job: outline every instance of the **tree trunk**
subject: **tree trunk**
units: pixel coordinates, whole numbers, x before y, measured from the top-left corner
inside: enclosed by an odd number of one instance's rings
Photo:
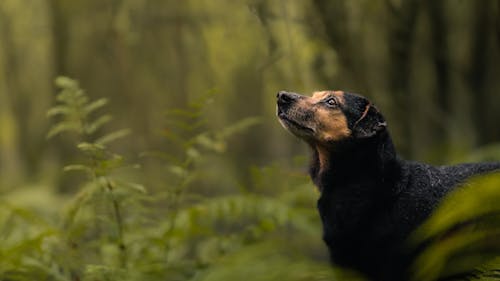
[[[393,103],[394,115],[398,116],[399,126],[395,128],[397,134],[406,141],[397,149],[405,156],[412,157],[412,135],[411,131],[412,107],[410,97],[410,89],[409,85],[410,77],[412,47],[414,44],[415,31],[419,9],[419,1],[413,0],[402,2],[398,8],[389,2],[387,2],[392,15],[389,22],[388,42],[389,46],[389,69],[388,73],[389,85],[389,90],[393,97]]]

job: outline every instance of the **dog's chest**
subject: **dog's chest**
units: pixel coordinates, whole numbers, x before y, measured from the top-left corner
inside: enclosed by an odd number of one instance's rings
[[[375,195],[369,194],[358,193],[352,189],[352,193],[323,193],[318,202],[318,209],[323,225],[323,238],[330,249],[335,255],[346,256],[342,254],[344,248],[349,251],[361,247],[365,244],[370,247],[377,247],[379,243],[387,239],[393,229],[394,224],[393,219],[388,213],[388,206],[380,199],[374,198]]]
[[[337,233],[342,232],[346,232],[354,229],[360,222],[363,218],[367,204],[366,200],[361,200],[353,198],[336,198],[332,196],[322,196],[318,201],[318,210],[323,224],[330,226],[329,231]]]
[[[352,234],[359,233],[360,228],[366,232],[367,224],[371,224],[375,211],[374,202],[369,196],[362,194],[358,194],[354,191],[351,193],[323,193],[318,202],[318,209],[324,228],[324,238],[329,240],[332,239],[341,239],[344,237],[352,237]]]

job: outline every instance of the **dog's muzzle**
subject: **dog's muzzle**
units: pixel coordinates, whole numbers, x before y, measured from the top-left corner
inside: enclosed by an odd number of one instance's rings
[[[279,117],[282,114],[286,114],[287,111],[290,107],[292,105],[301,97],[297,94],[284,91],[279,91],[277,94],[277,113]]]

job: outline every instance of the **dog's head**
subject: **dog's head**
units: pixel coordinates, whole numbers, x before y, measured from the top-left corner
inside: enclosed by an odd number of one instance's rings
[[[310,143],[324,145],[351,139],[364,139],[373,137],[386,129],[386,123],[384,118],[378,110],[365,98],[361,96],[341,91],[322,91],[314,92],[311,97],[289,92],[281,91],[277,95],[277,114],[281,124],[289,131],[298,137]]]

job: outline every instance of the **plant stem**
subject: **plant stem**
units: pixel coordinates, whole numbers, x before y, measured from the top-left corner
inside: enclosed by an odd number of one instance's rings
[[[118,246],[120,250],[120,255],[121,259],[120,260],[121,266],[125,267],[127,263],[127,259],[126,248],[123,237],[123,229],[124,229],[122,216],[120,208],[119,203],[116,199],[113,192],[113,186],[111,182],[110,182],[108,178],[105,178],[106,182],[106,186],[109,193],[110,192],[112,207],[113,205],[113,211],[116,224],[118,231]]]

